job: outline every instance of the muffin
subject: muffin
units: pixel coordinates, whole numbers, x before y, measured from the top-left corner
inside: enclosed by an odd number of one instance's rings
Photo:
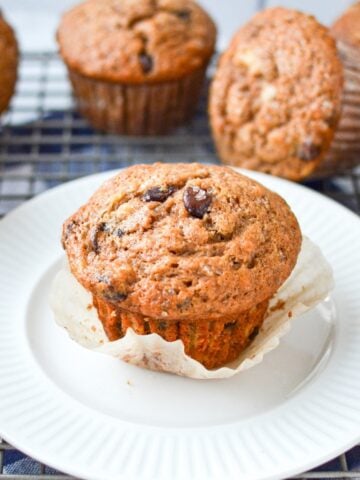
[[[132,135],[163,134],[189,120],[194,113],[201,91],[208,63],[214,51],[216,28],[211,19],[203,9],[191,0],[88,0],[68,11],[62,18],[57,37],[61,55],[66,65],[80,111],[96,129]]]
[[[219,62],[211,88],[209,110],[212,131],[220,159],[225,163],[269,173],[294,180],[300,180],[310,175],[321,162],[329,148],[340,116],[342,85],[342,66],[338,56],[335,43],[326,29],[312,17],[296,11],[283,8],[274,8],[262,11],[237,32]]]
[[[16,38],[13,30],[9,24],[5,20],[0,10],[0,91],[0,113],[3,113],[7,108],[14,92],[17,78],[18,55],[18,48]]]
[[[99,188],[86,204],[77,211],[64,223],[62,240],[71,271],[79,283],[90,293],[108,339],[114,341],[123,337],[129,328],[141,335],[156,333],[168,342],[181,339],[186,354],[209,369],[221,366],[236,359],[256,336],[263,323],[270,300],[293,270],[301,245],[301,233],[297,220],[284,200],[258,183],[225,167],[190,164],[155,164],[134,166],[122,171]]]
[[[349,169],[360,163],[360,33],[360,2],[357,2],[344,13],[334,24],[331,29],[332,36],[336,39],[339,53],[343,64],[344,72],[344,87],[341,118],[330,150],[325,160],[316,173],[320,175],[330,174]]]

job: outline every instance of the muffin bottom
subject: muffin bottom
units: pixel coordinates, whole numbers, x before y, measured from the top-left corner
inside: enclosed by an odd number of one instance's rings
[[[342,98],[342,111],[339,123],[330,149],[324,160],[313,174],[313,177],[325,177],[344,172],[353,168],[360,164],[360,50],[338,41],[337,46],[343,64],[344,78],[344,86]]]
[[[81,114],[86,117],[92,126],[97,129],[120,134],[135,135],[157,135],[166,133],[190,119],[194,114],[200,95],[207,67],[203,67],[176,81],[163,82],[155,84],[137,85],[113,83],[86,77],[69,68],[69,76]]]
[[[93,302],[104,328],[106,334],[110,341],[118,340],[125,335],[128,328],[132,328],[136,334],[142,335],[156,333],[166,340],[170,342],[180,339],[183,343],[187,355],[203,364],[208,369],[217,368],[237,359],[241,353],[256,336],[265,318],[269,302],[268,300],[262,302],[245,312],[240,313],[234,318],[219,320],[170,320],[145,317],[140,314],[129,312],[115,306],[99,298],[94,296]]]

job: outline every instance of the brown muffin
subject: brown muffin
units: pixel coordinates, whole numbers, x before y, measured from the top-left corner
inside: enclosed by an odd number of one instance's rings
[[[18,55],[18,50],[16,38],[13,30],[9,24],[5,20],[0,10],[0,113],[6,110],[9,104],[11,98],[14,92],[17,77]]]
[[[187,354],[203,363],[208,368],[217,367],[235,359],[256,335],[265,317],[268,302],[289,275],[294,267],[301,244],[301,233],[296,219],[283,199],[256,182],[225,167],[190,164],[156,164],[135,166],[124,170],[101,187],[90,200],[65,222],[63,228],[63,244],[68,257],[71,271],[80,283],[91,293],[106,333],[110,340],[121,338],[130,326],[139,334],[157,333],[169,341],[182,339]]]
[[[324,161],[316,173],[318,175],[326,175],[352,168],[360,163],[360,2],[357,2],[344,13],[334,24],[331,29],[331,33],[337,41],[338,50],[343,64],[344,72],[344,86],[341,118],[330,150]]]
[[[319,24],[314,18],[299,12],[282,8],[273,8],[259,13],[248,23],[236,33],[229,47],[221,57],[211,89],[209,108],[212,131],[219,155],[223,162],[265,172],[295,180],[299,180],[309,175],[322,160],[330,145],[340,114],[342,83],[342,67],[338,57],[334,40],[330,36],[327,29]]]
[[[60,52],[66,64],[80,110],[93,126],[100,129],[125,134],[159,134],[167,132],[190,119],[196,108],[208,63],[214,51],[216,32],[214,24],[206,12],[191,0],[92,0],[88,0],[69,11],[63,16],[58,32]]]

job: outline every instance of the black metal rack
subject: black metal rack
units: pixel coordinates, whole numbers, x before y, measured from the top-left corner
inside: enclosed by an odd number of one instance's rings
[[[182,162],[195,161],[213,163],[218,162],[209,130],[206,112],[206,88],[195,117],[191,124],[166,137],[151,137],[133,138],[102,134],[93,131],[86,122],[76,112],[64,67],[55,53],[25,53],[22,58],[16,95],[9,111],[2,119],[0,134],[0,217],[31,197],[51,187],[84,175],[126,166],[136,163],[151,163],[155,161]],[[308,182],[307,185],[340,202],[360,214],[360,170],[343,173],[335,177]],[[354,458],[360,458],[360,445],[322,467],[297,477],[323,479],[360,478],[360,470],[354,470]],[[5,473],[3,469],[7,456],[16,450],[0,439],[0,479],[52,480],[69,479],[66,475],[56,474],[40,463],[36,463],[36,474],[16,476]]]

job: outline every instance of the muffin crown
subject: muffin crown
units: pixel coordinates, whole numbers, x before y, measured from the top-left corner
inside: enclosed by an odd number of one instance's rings
[[[203,9],[191,0],[88,0],[69,11],[63,16],[57,36],[61,54],[67,64],[79,73],[97,79],[134,84],[148,82],[160,82],[179,78],[205,65],[213,52],[216,34],[215,25]]]
[[[346,10],[334,23],[331,29],[332,34],[337,40],[341,41],[350,46],[356,47],[360,47],[360,2],[356,2],[356,3]]]
[[[211,319],[231,317],[249,309],[270,298],[290,274],[295,264],[301,243],[301,233],[295,217],[283,199],[256,182],[225,167],[190,164],[155,164],[135,166],[122,171],[103,185],[90,200],[65,222],[63,228],[63,243],[73,275],[95,296],[129,311],[155,318],[178,319]]]
[[[227,163],[255,169],[297,180],[308,176],[319,163],[329,148],[340,114],[342,86],[342,67],[337,54],[336,46],[327,29],[321,25],[312,17],[296,11],[283,8],[272,8],[259,13],[236,33],[229,47],[221,57],[211,89],[210,106],[211,123],[220,156]]]

